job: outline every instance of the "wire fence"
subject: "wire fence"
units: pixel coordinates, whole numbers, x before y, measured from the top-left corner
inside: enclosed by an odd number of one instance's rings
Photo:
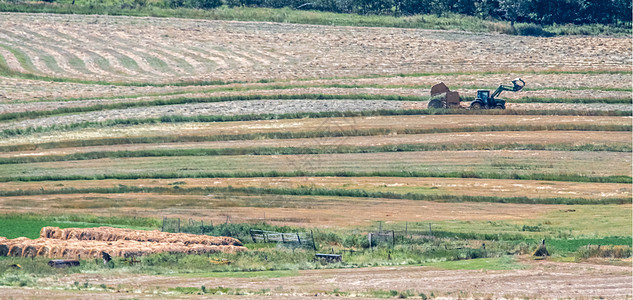
[[[252,230],[251,228],[250,233],[251,237],[254,243],[284,243],[295,244],[301,246],[307,246],[313,248],[316,246],[314,241],[314,237],[312,232],[308,233],[306,232],[286,233],[270,231],[260,230]]]

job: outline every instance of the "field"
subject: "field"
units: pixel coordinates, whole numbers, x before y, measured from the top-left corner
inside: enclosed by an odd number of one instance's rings
[[[386,298],[630,298],[632,229],[632,69],[630,37],[588,36],[529,37],[453,31],[112,16],[0,13],[0,213],[0,236],[36,238],[41,227],[81,228],[107,226],[137,229],[165,229],[168,220],[178,220],[178,229],[239,238],[249,251],[200,255],[158,254],[142,256],[138,264],[120,260],[107,267],[86,259],[75,269],[51,270],[43,258],[0,257],[2,294],[17,297],[105,297],[194,296],[266,298],[349,297]],[[524,91],[503,93],[508,109],[476,111],[465,109],[427,110],[430,87],[441,81],[470,101],[478,89],[492,89],[517,77],[527,81]],[[250,230],[265,230],[313,237],[314,247],[288,247],[283,243],[255,243]],[[369,242],[367,233],[393,229],[392,243]],[[343,262],[329,263],[313,259],[315,252],[342,254]],[[535,261],[531,255],[544,238],[551,257]]]

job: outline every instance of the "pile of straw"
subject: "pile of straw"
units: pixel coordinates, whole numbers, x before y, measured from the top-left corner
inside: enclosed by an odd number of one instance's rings
[[[223,252],[228,253],[234,253],[246,250],[238,239],[227,237],[200,236],[189,234],[180,234],[164,233],[156,231],[142,231],[105,227],[85,229],[74,228],[62,229],[54,227],[43,227],[39,239],[30,239],[22,237],[14,239],[0,238],[0,256],[31,257],[37,256],[72,259],[101,258],[104,251],[113,257],[132,257],[164,252],[171,253],[200,254]]]
[[[149,231],[135,230],[109,227],[87,228],[71,228],[61,229],[57,227],[45,227],[41,229],[40,238],[49,238],[67,240],[74,240],[116,241],[127,240],[143,242],[183,243],[187,245],[191,244],[212,245],[225,245],[242,246],[242,243],[237,239],[229,237],[218,237],[181,233],[173,233],[161,232],[157,230]]]

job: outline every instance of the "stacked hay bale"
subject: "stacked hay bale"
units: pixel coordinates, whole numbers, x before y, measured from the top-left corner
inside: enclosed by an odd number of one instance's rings
[[[157,230],[151,231],[146,231],[107,227],[87,228],[71,228],[61,229],[57,227],[45,227],[41,229],[40,238],[50,238],[66,240],[76,239],[81,240],[110,241],[128,240],[143,242],[154,242],[175,243],[180,242],[185,244],[220,245],[242,246],[242,243],[237,239],[229,237],[219,237],[200,235],[181,233],[173,233],[161,232]]]
[[[13,239],[0,238],[0,256],[32,257],[41,256],[52,258],[65,258],[69,259],[86,258],[100,258],[103,251],[114,257],[131,257],[165,252],[172,253],[201,254],[222,252],[229,253],[235,253],[246,249],[239,240],[228,237],[199,236],[191,234],[164,233],[157,231],[144,231],[106,227],[82,229],[78,228],[61,229],[56,227],[45,227],[41,229],[40,238],[32,240],[24,237]]]

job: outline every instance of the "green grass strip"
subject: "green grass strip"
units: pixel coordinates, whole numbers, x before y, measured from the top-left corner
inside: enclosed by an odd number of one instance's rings
[[[428,151],[453,151],[476,150],[509,150],[574,151],[598,151],[621,152],[633,152],[631,144],[608,144],[604,145],[588,144],[581,145],[565,144],[526,144],[514,143],[512,144],[400,144],[377,146],[338,146],[310,147],[269,147],[229,148],[209,149],[205,148],[189,149],[164,149],[129,151],[100,151],[70,154],[66,155],[34,156],[5,158],[0,158],[0,164],[16,164],[100,159],[109,158],[154,157],[187,156],[217,156],[240,155],[290,155],[313,154],[358,153],[401,152]]]
[[[20,136],[53,131],[64,131],[85,128],[101,128],[122,125],[133,125],[167,123],[200,122],[222,122],[268,120],[313,118],[346,117],[381,116],[412,115],[550,115],[573,116],[631,116],[633,111],[589,111],[567,110],[492,110],[440,109],[439,110],[417,109],[409,110],[381,110],[350,112],[319,112],[313,113],[309,112],[278,114],[259,114],[237,115],[209,115],[187,116],[170,115],[157,118],[153,118],[139,119],[135,118],[127,119],[118,119],[94,122],[85,122],[63,125],[57,125],[38,127],[33,127],[10,129],[5,129],[0,132],[0,137]]]
[[[2,236],[11,239],[19,237],[27,237],[33,239],[38,238],[42,227],[53,226],[63,228],[81,228],[107,226],[140,229],[155,229],[160,227],[160,221],[154,218],[117,216],[74,215],[39,215],[31,213],[16,213],[14,214],[4,214],[0,215],[0,232],[2,232]]]
[[[318,138],[331,137],[364,136],[376,136],[394,134],[428,134],[470,132],[520,131],[632,131],[633,127],[629,125],[609,125],[575,124],[564,123],[566,124],[538,125],[505,125],[473,126],[453,128],[445,127],[411,129],[407,128],[401,129],[379,128],[332,131],[326,130],[321,131],[279,132],[267,132],[227,135],[202,135],[198,136],[182,135],[150,136],[106,138],[72,140],[53,142],[20,144],[16,145],[0,146],[0,152],[28,151],[32,150],[77,147],[85,147],[111,145],[132,144],[188,143],[222,141],[280,139]]]
[[[243,95],[227,96],[197,97],[191,98],[185,97],[147,101],[125,102],[77,107],[64,107],[51,110],[33,110],[22,112],[0,114],[0,121],[37,118],[39,117],[66,114],[130,108],[160,106],[184,104],[241,101],[266,100],[373,100],[396,101],[429,101],[429,96],[411,96],[389,95],[361,94],[332,95],[330,94],[298,94],[294,95],[282,94],[276,95]],[[629,104],[633,103],[631,98],[598,99],[584,98],[547,98],[526,97],[518,99],[508,100],[515,103],[592,103],[615,104]],[[463,97],[463,101],[473,101],[474,97]]]
[[[110,174],[80,175],[51,175],[29,176],[14,176],[0,177],[0,182],[8,182],[21,181],[26,182],[49,181],[92,180],[121,179],[166,179],[189,178],[238,178],[275,177],[419,177],[442,178],[470,178],[493,179],[534,180],[580,182],[611,183],[633,183],[632,177],[623,175],[609,176],[590,176],[574,174],[552,174],[534,173],[530,174],[504,173],[489,173],[464,171],[448,172],[390,171],[357,172],[345,171],[311,172],[303,171],[282,172],[275,171],[266,172],[210,172],[187,174],[175,172],[171,173],[132,173]]]
[[[600,204],[624,204],[632,202],[630,198],[602,198],[598,199],[576,198],[545,198],[511,197],[448,195],[435,195],[414,193],[372,192],[360,189],[338,189],[316,188],[270,188],[248,187],[203,187],[185,188],[180,186],[168,187],[146,187],[121,185],[110,188],[87,188],[83,189],[67,188],[48,190],[43,189],[31,190],[0,191],[0,196],[23,196],[57,194],[79,194],[96,193],[101,194],[140,193],[185,194],[205,195],[211,193],[242,193],[250,195],[260,195],[265,194],[303,196],[326,196],[397,199],[418,200],[442,202],[481,202],[504,203],[535,204],[593,205]]]

